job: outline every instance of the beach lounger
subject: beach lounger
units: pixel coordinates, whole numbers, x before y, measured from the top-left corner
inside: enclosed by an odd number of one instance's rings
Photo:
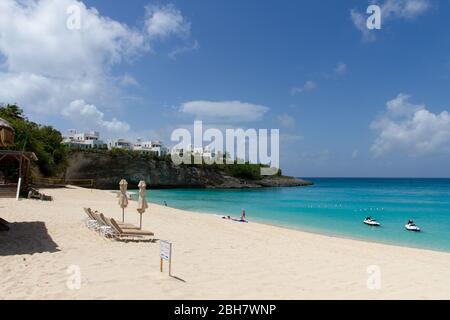
[[[136,229],[124,229],[119,226],[115,220],[111,218],[111,219],[106,218],[106,220],[109,224],[114,230],[115,231],[115,235],[117,238],[130,237],[154,236],[154,233],[149,231],[142,230]]]
[[[137,236],[153,236],[153,233],[146,231],[141,230],[137,227],[131,224],[121,223],[114,221],[114,225],[111,221],[112,220],[104,216],[104,214],[92,211],[92,209],[88,208],[83,208],[88,217],[87,226],[97,231],[104,236],[108,237]]]
[[[89,228],[93,229],[101,234],[101,235],[106,236],[112,236],[114,232],[114,230],[107,224],[105,222],[101,217],[100,215],[94,212],[89,208],[84,208],[85,213],[88,215],[88,219],[86,223],[87,224]]]
[[[108,225],[106,221],[106,218],[103,213],[102,213],[98,211],[92,211],[92,209],[88,208],[87,209],[87,214],[94,218],[93,219],[97,221],[102,225]],[[127,223],[117,222],[118,225],[125,229],[138,229],[140,228],[132,224]]]
[[[138,230],[140,228],[136,226],[135,225],[126,223],[116,222],[122,229],[134,229]],[[99,213],[100,219],[107,225],[109,225],[107,219],[107,218],[103,213]]]
[[[85,212],[88,217],[86,221],[86,225],[91,229],[98,230],[99,226],[99,224],[96,218],[94,217],[92,212],[90,208],[83,208]]]
[[[115,231],[114,228],[106,222],[101,216],[101,214],[95,213],[91,213],[98,223],[99,226],[97,231],[102,235],[108,237],[112,237],[115,235]]]

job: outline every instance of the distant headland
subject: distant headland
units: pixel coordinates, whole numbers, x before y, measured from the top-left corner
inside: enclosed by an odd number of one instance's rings
[[[312,182],[287,176],[283,176],[280,171],[279,175],[269,176],[259,176],[260,164],[207,165],[174,165],[168,156],[164,158],[138,153],[122,151],[83,151],[71,151],[68,156],[68,166],[63,177],[67,180],[82,179],[95,179],[95,186],[100,189],[117,189],[120,179],[125,178],[128,182],[130,188],[136,187],[140,180],[146,180],[148,188],[251,188],[274,187],[288,187],[312,185]]]
[[[0,116],[7,121],[16,138],[13,146],[0,148],[18,150],[35,154],[35,160],[31,162],[31,173],[26,175],[24,190],[28,189],[28,179],[32,184],[39,185],[43,181],[42,186],[64,185],[71,181],[89,179],[97,189],[116,189],[120,180],[124,177],[129,183],[130,188],[136,187],[140,180],[145,180],[149,188],[244,188],[310,186],[311,182],[283,175],[279,169],[276,175],[266,176],[261,174],[261,169],[269,166],[249,162],[239,163],[231,158],[229,154],[217,152],[207,148],[194,148],[190,145],[186,150],[170,149],[161,142],[156,140],[147,141],[139,139],[135,144],[123,138],[105,142],[101,140],[99,132],[95,131],[85,133],[70,129],[66,136],[50,126],[42,125],[29,121],[18,105],[0,105]],[[3,181],[14,187],[19,177],[20,165],[16,163],[5,162],[0,172]],[[223,159],[211,164],[195,161],[190,164],[175,164],[170,156],[174,152],[181,152],[195,158],[214,160]]]

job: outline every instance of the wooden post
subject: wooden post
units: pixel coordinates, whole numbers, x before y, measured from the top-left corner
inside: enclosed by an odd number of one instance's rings
[[[164,259],[160,258],[160,271],[162,274],[163,270],[163,260]]]
[[[24,178],[25,184],[24,184],[28,191],[29,183],[29,173],[31,165],[30,160],[28,157],[25,157],[25,176]]]
[[[19,162],[19,178],[23,177],[22,176],[22,166],[23,160],[22,156],[23,156],[21,153],[19,160],[18,158]]]
[[[19,159],[18,157],[19,165],[19,176],[18,183],[17,187],[16,200],[19,200],[21,188],[22,187],[22,183],[23,167],[23,153],[21,153]]]
[[[20,197],[20,193],[21,187],[22,179],[23,178],[19,177],[18,182],[16,196],[16,200],[18,201]]]

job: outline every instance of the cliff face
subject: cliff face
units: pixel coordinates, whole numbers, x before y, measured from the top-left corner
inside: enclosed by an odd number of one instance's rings
[[[246,188],[269,187],[298,186],[310,185],[311,183],[307,181],[290,177],[280,176],[275,176],[265,177],[260,180],[252,180],[232,177],[227,175],[215,167],[211,166],[176,166],[171,161],[157,160],[151,160],[126,154],[87,153],[79,152],[75,152],[70,155],[69,160],[69,165],[66,171],[65,179],[94,179],[96,183],[96,187],[102,189],[117,189],[119,181],[123,178],[127,180],[129,184],[129,188],[136,188],[140,180],[146,181],[148,188],[180,188],[184,187],[197,188]]]

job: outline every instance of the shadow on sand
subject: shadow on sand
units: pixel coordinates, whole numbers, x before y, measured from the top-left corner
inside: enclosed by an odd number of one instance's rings
[[[180,281],[184,283],[186,283],[186,281],[185,280],[173,275],[170,275],[170,277],[176,280]]]
[[[158,239],[119,239],[115,241],[127,243],[156,243],[160,240]]]
[[[9,223],[8,226],[11,230],[0,232],[0,256],[33,254],[47,252],[51,253],[60,251],[57,245],[50,236],[44,222],[17,222],[13,223]]]

